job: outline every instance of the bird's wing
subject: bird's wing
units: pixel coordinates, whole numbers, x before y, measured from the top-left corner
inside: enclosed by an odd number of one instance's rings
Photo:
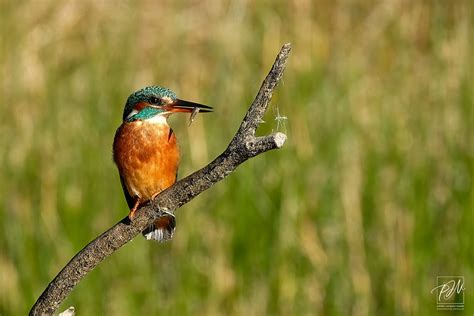
[[[122,176],[120,176],[120,179],[123,190],[127,203],[129,207],[129,209],[131,209],[133,208],[135,203],[135,199],[130,195],[125,184],[124,180]]]

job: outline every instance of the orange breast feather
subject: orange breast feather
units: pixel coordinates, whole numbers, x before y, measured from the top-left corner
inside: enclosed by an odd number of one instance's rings
[[[153,124],[141,121],[136,121],[122,124],[117,131],[115,136],[113,150],[113,157],[129,194],[133,198],[139,197],[142,202],[150,199],[153,195],[162,191],[172,185],[176,180],[176,174],[179,163],[179,149],[177,145],[176,138],[169,126],[165,124]]]

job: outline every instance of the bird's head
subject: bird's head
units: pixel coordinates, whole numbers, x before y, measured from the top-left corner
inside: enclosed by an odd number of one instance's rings
[[[163,117],[165,120],[170,114],[177,113],[193,113],[197,109],[201,112],[212,112],[212,107],[178,99],[175,93],[169,89],[158,86],[149,86],[132,93],[128,98],[124,109],[123,118],[123,122],[131,122],[139,120],[150,120],[156,117]]]

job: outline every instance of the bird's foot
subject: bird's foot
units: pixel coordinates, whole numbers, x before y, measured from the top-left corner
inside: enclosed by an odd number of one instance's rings
[[[157,195],[163,191],[160,191],[152,195],[151,200],[153,200],[157,197],[155,196],[159,196]]]
[[[130,221],[132,221],[134,217],[140,203],[140,199],[137,199],[133,207],[130,211],[128,215],[128,219],[129,217]]]

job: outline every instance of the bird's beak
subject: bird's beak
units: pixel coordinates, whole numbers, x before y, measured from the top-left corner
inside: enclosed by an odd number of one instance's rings
[[[192,102],[179,99],[177,99],[174,102],[163,106],[168,112],[175,113],[182,112],[182,113],[211,112],[213,111],[213,108],[208,106]]]

